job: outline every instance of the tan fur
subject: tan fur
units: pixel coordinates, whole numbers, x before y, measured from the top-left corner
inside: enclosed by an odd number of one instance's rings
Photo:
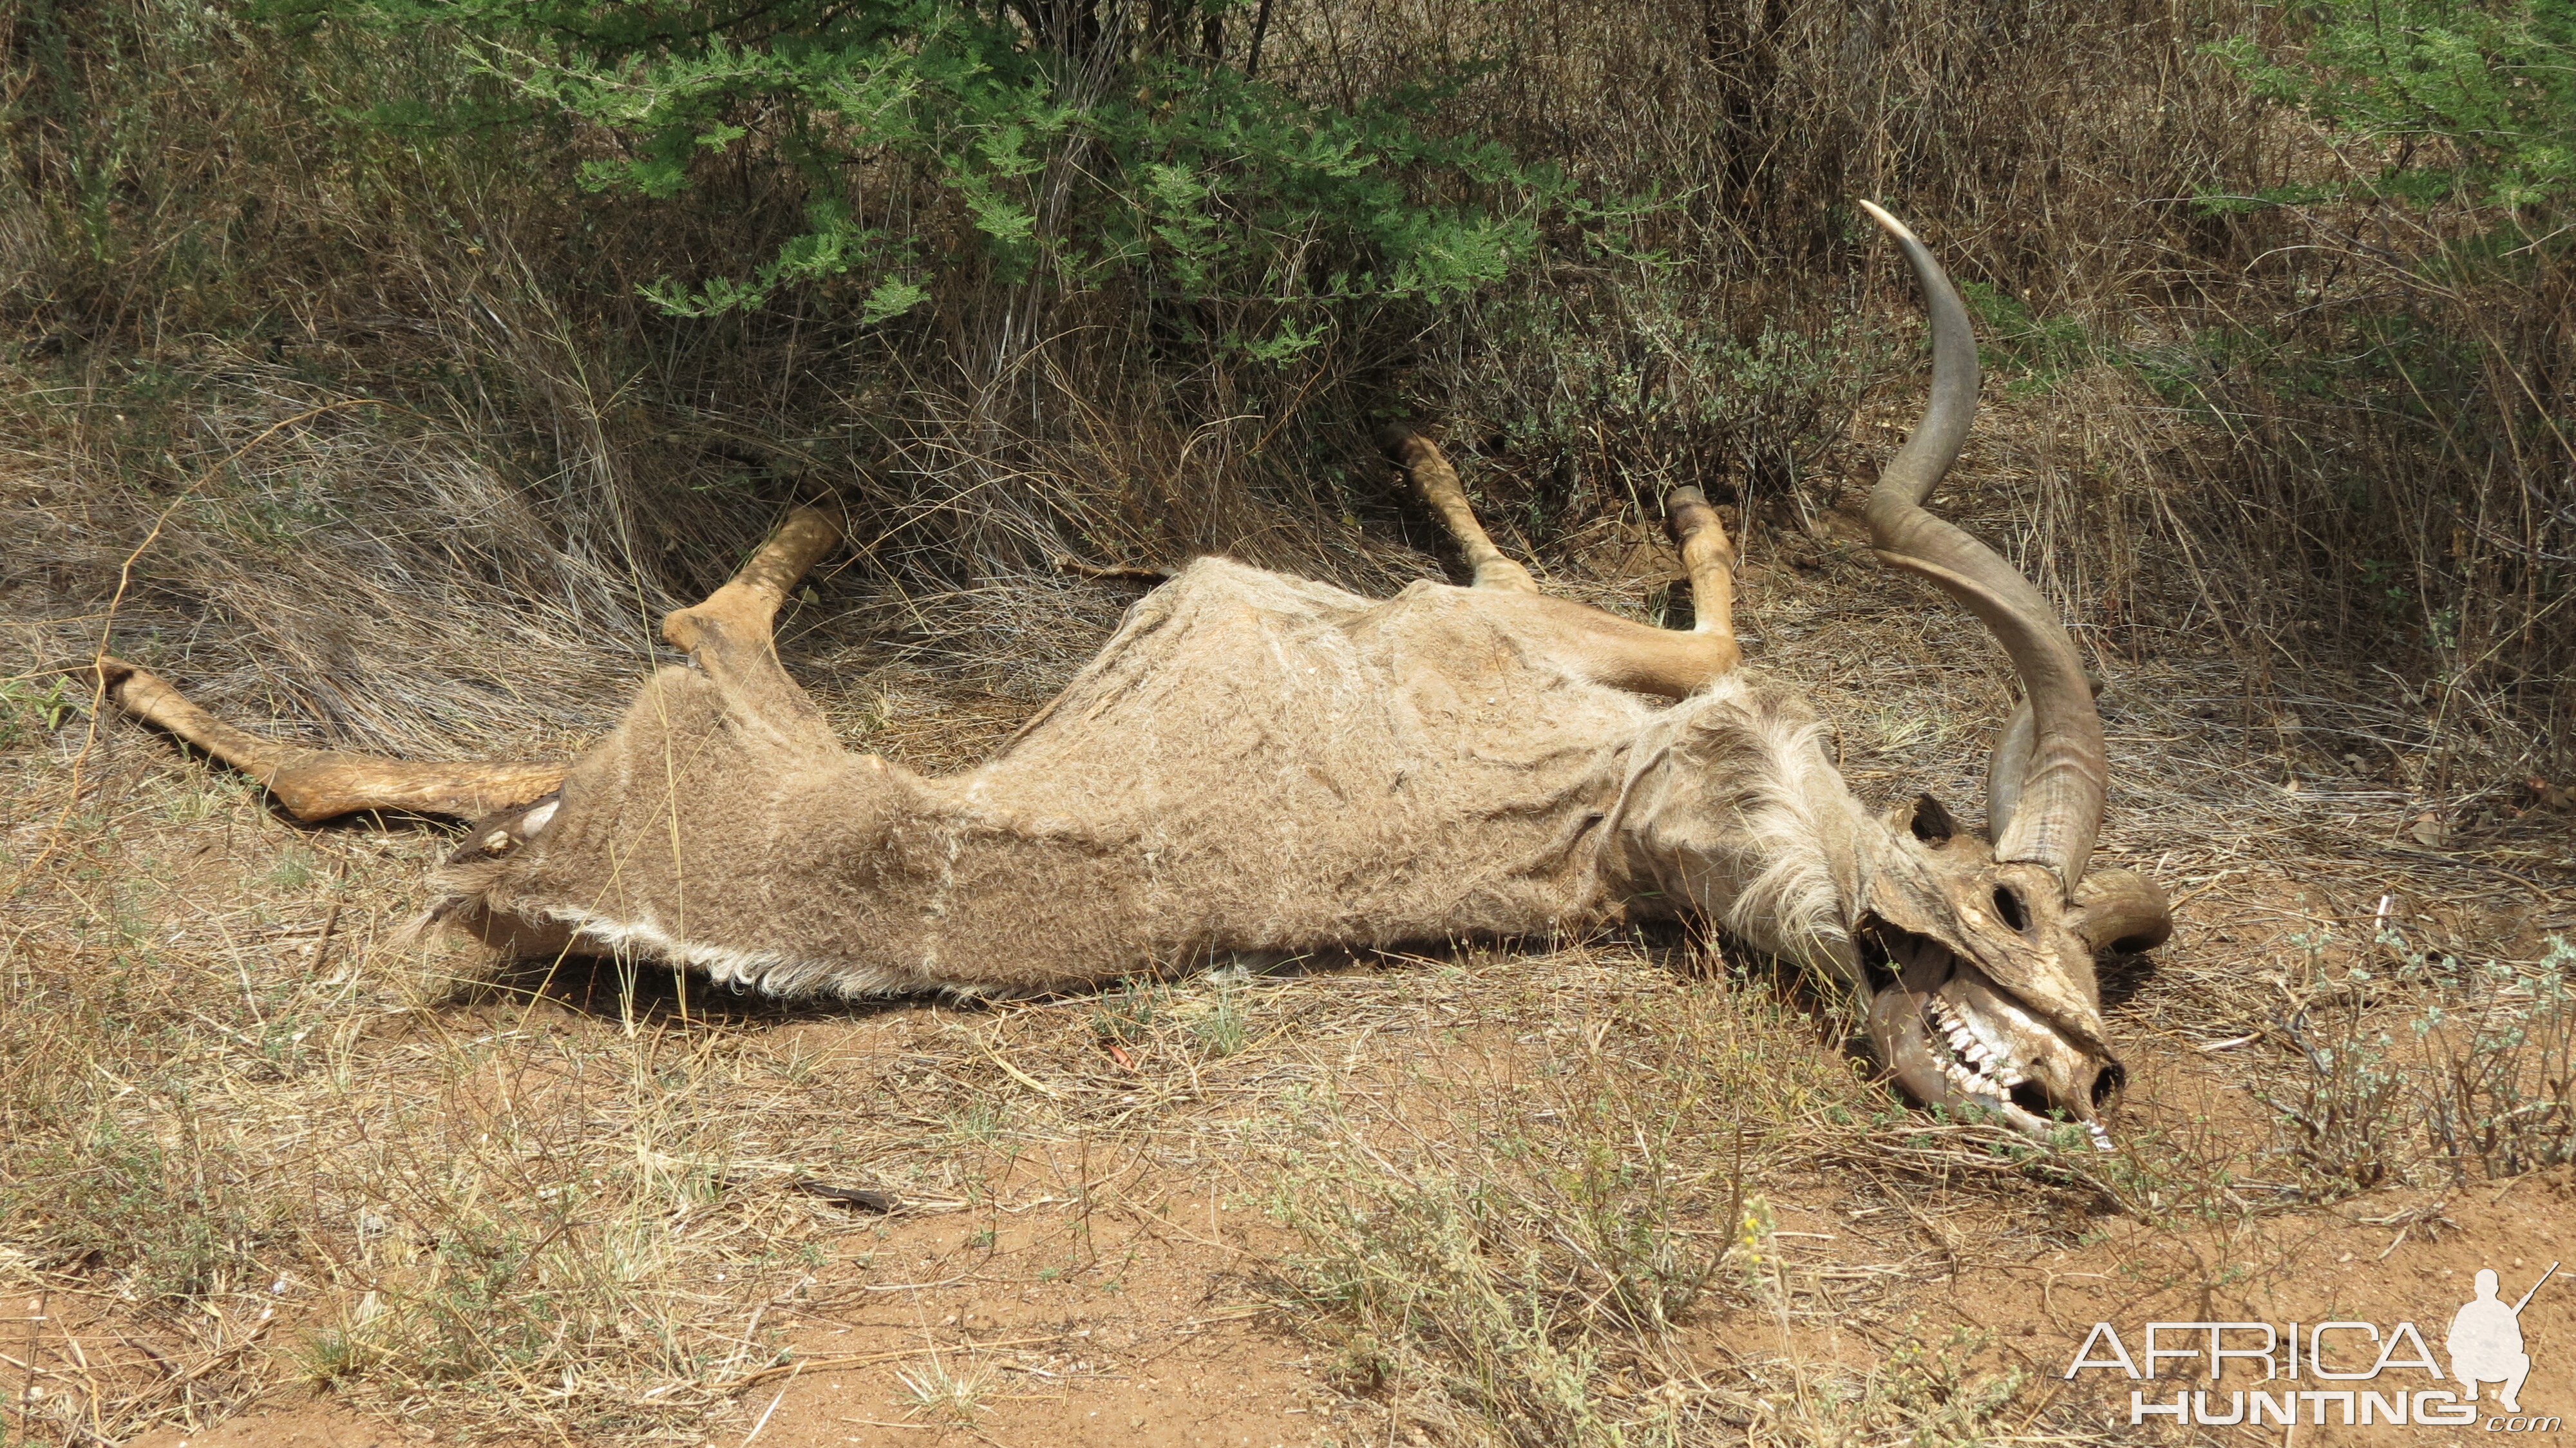
[[[704,674],[667,668],[648,684],[616,732],[572,767],[547,828],[497,858],[467,854],[444,878],[453,912],[568,924],[596,948],[641,948],[703,966],[720,978],[784,993],[926,991],[1010,996],[1075,987],[1145,970],[1470,936],[1522,935],[1591,924],[1618,906],[1620,882],[1604,879],[1600,828],[1625,787],[1628,746],[1656,711],[1650,699],[1576,676],[1519,630],[1516,604],[1551,601],[1421,583],[1383,602],[1218,559],[1201,559],[1140,603],[1098,658],[993,761],[966,776],[930,781],[877,757],[845,753],[821,726],[782,729],[746,718]]]

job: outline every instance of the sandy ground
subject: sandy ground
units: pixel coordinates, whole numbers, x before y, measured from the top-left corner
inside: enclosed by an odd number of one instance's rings
[[[1296,1243],[1242,1194],[1239,1173],[1174,1171],[1141,1152],[1123,1163],[1083,1159],[1098,1143],[1024,1156],[980,1206],[924,1201],[884,1218],[861,1212],[827,1251],[832,1263],[751,1325],[778,1363],[745,1383],[733,1422],[695,1442],[795,1448],[842,1444],[1271,1445],[1412,1441],[1422,1427],[1335,1371],[1331,1355],[1281,1310],[1263,1263]],[[2369,1369],[2377,1337],[2407,1322],[2445,1364],[2447,1326],[2481,1267],[2497,1270],[2510,1300],[2576,1247],[2576,1184],[2567,1167],[2440,1192],[2408,1187],[2192,1227],[2097,1211],[2068,1233],[2007,1212],[1979,1214],[1909,1184],[1901,1167],[1788,1174],[1770,1182],[1772,1296],[1718,1306],[1690,1326],[1693,1355],[1712,1376],[1752,1363],[1782,1382],[1870,1370],[1910,1352],[1956,1352],[1964,1363],[2021,1376],[2009,1419],[2114,1442],[2180,1439],[2164,1419],[2130,1425],[2130,1392],[2160,1406],[2197,1387],[2206,1413],[2225,1416],[2240,1391],[2453,1389],[2459,1384],[2404,1365],[2365,1382],[2276,1381],[2263,1364],[2230,1363],[2213,1391],[2193,1359],[2168,1359],[2151,1385],[2106,1365],[2067,1375],[2099,1323],[2111,1323],[2121,1347],[2091,1346],[2092,1360],[2144,1354],[2147,1323],[2370,1324],[2329,1337],[2332,1370]],[[2214,1144],[2256,1139],[2264,1124],[2226,1050],[2211,1053],[2154,1041],[2133,1056],[2126,1129],[2197,1134]],[[384,1448],[441,1437],[288,1385],[206,1431],[165,1430],[129,1440],[138,1448]],[[2541,1286],[2520,1321],[2533,1369],[2520,1401],[2533,1417],[2576,1416],[2576,1284],[2563,1275]],[[2273,1443],[2469,1443],[2505,1423],[2489,1383],[2474,1427],[2344,1425],[2342,1400],[2300,1403],[2297,1429],[2195,1426],[2191,1435]],[[825,1057],[900,1049],[931,1013],[906,1007],[852,1020],[802,1019],[778,1028]],[[2266,1331],[2231,1328],[2228,1348],[2262,1347]],[[2201,1335],[2161,1329],[2164,1349],[2203,1342]]]

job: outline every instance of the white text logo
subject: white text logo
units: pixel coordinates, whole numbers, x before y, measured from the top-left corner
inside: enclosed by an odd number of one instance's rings
[[[2475,1274],[2476,1296],[2454,1313],[2443,1345],[2451,1364],[2447,1376],[2414,1321],[2401,1321],[2386,1330],[2363,1320],[2277,1325],[2260,1322],[2152,1322],[2145,1325],[2135,1355],[2112,1323],[2096,1322],[2062,1376],[2070,1379],[2087,1370],[2115,1370],[2136,1381],[2186,1375],[2205,1377],[2211,1388],[2176,1392],[2168,1403],[2132,1389],[2130,1421],[2135,1426],[2154,1416],[2211,1426],[2297,1423],[2304,1408],[2311,1423],[2466,1426],[2480,1421],[2479,1388],[2491,1383],[2505,1416],[2489,1417],[2487,1431],[2556,1431],[2560,1419],[2523,1416],[2519,1396],[2532,1364],[2521,1330],[2520,1313],[2559,1265],[2555,1263],[2510,1306],[2498,1296],[2498,1274],[2488,1269]],[[2241,1374],[2260,1366],[2265,1388],[2220,1390],[2232,1362]],[[2403,1379],[2412,1372],[2459,1388],[2408,1387]],[[2369,1387],[2291,1387],[2302,1379],[2324,1383],[2367,1383]]]

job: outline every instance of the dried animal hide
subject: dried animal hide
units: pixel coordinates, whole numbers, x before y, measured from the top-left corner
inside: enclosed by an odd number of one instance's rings
[[[1141,601],[1099,656],[989,764],[937,781],[841,748],[812,708],[753,714],[692,669],[667,668],[648,683],[616,732],[581,760],[499,859],[469,851],[443,878],[452,912],[527,949],[545,925],[568,927],[590,947],[630,948],[702,967],[717,979],[784,994],[943,991],[1001,997],[1077,987],[1140,971],[1358,947],[1580,929],[1623,907],[1631,874],[1678,873],[1671,851],[1695,849],[1694,878],[1663,882],[1695,898],[1740,901],[1731,921],[1763,940],[1793,941],[1832,897],[1822,860],[1782,863],[1742,836],[1741,818],[1659,826],[1674,797],[1758,822],[1805,801],[1773,797],[1781,771],[1729,754],[1815,755],[1806,706],[1736,676],[1678,706],[1588,681],[1523,643],[1511,596],[1420,582],[1386,601],[1209,557]]]

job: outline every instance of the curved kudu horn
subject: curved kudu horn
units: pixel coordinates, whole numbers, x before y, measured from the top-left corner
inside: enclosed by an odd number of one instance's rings
[[[2104,867],[2090,871],[2073,896],[2077,911],[2073,929],[2091,951],[2144,952],[2170,939],[2173,929],[2171,904],[2161,888],[2145,876],[2122,867]]]
[[[1877,205],[1859,203],[1897,242],[1914,269],[1929,314],[1934,356],[1931,398],[1920,423],[1872,492],[1865,509],[1875,549],[1884,562],[1928,578],[1985,623],[2010,655],[2023,684],[2029,728],[2007,727],[1990,773],[1994,859],[2042,864],[2056,873],[2070,897],[2085,873],[2102,815],[2107,771],[2101,723],[2073,640],[2039,591],[1998,553],[1921,506],[1964,445],[1975,412],[1978,384],[1975,344],[1967,313],[1938,263],[1910,230]]]
[[[2032,748],[2035,732],[2034,710],[2026,697],[2011,712],[2003,729],[1999,731],[1990,755],[1987,794],[1987,817],[1990,833],[1999,838],[2004,825],[2013,817],[2022,788],[2023,778],[2032,761]],[[2104,687],[2100,680],[2088,675],[2088,683],[2097,705]]]

